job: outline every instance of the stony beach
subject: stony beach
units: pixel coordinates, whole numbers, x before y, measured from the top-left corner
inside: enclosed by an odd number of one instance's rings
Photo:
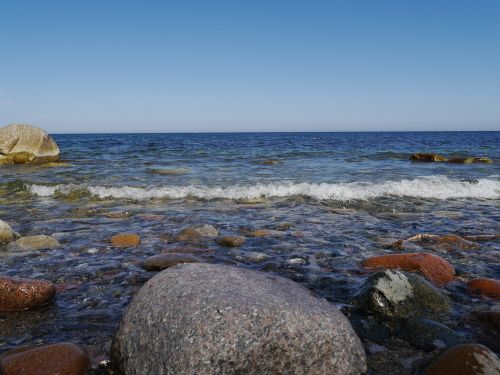
[[[229,374],[500,374],[500,206],[499,133],[333,134],[132,135],[114,136],[94,135],[50,136],[39,128],[17,125],[0,128],[0,367],[5,374]]]

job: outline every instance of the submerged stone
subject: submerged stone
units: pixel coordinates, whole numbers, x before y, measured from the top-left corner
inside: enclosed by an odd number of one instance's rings
[[[140,265],[145,269],[150,271],[161,270],[180,264],[187,263],[194,263],[199,261],[197,258],[189,254],[175,253],[163,253],[148,258]]]
[[[43,305],[49,302],[55,295],[56,290],[54,284],[48,281],[44,280],[17,278],[5,276],[0,276],[0,312],[19,311],[32,309]]]
[[[137,234],[131,233],[121,233],[123,234],[118,234],[111,237],[111,245],[115,247],[136,247],[140,245],[140,238]]]
[[[69,343],[58,343],[60,344],[45,345],[37,347],[26,347],[14,349],[3,353],[0,357],[0,374],[9,375],[84,375],[88,369],[89,363],[89,359],[85,351],[75,344]]]
[[[36,235],[30,236],[22,237],[10,244],[10,247],[17,249],[24,250],[31,250],[52,249],[60,247],[61,245],[58,240],[54,237],[46,235]]]
[[[488,278],[479,278],[469,281],[467,284],[468,289],[471,293],[480,295],[494,299],[500,299],[500,280]]]
[[[0,245],[6,244],[15,241],[19,236],[7,223],[1,220],[0,221]]]

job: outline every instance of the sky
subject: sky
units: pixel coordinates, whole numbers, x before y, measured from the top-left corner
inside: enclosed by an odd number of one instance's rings
[[[298,131],[475,130],[500,130],[500,0],[349,1],[293,0],[172,1],[82,0],[46,1],[2,0],[0,4],[0,126],[12,123],[26,123],[42,127],[52,133],[137,132]]]

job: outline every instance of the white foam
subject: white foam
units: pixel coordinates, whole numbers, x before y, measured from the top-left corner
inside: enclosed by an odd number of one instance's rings
[[[146,188],[125,186],[113,187],[100,186],[66,185],[47,186],[41,185],[29,185],[28,190],[35,195],[45,197],[52,196],[58,193],[64,195],[76,189],[86,190],[90,194],[101,199],[112,198],[141,200],[156,199],[179,199],[190,197],[201,199],[253,199],[263,197],[271,198],[276,197],[285,197],[301,195],[321,200],[336,200],[340,201],[365,200],[387,196],[429,198],[442,200],[457,198],[500,199],[500,181],[493,179],[480,179],[473,183],[450,179],[444,176],[432,176],[396,181],[370,182],[332,183],[307,183],[277,182],[268,184],[242,185],[235,185],[224,187],[211,187],[190,185],[182,186],[163,186]]]

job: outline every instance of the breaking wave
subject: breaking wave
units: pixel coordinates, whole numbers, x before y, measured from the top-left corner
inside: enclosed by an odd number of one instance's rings
[[[396,181],[371,182],[329,183],[306,183],[278,182],[266,184],[245,185],[235,185],[224,187],[213,187],[189,185],[183,186],[176,186],[172,185],[152,187],[110,186],[76,185],[58,185],[50,186],[37,184],[27,185],[28,190],[34,195],[42,197],[63,196],[78,192],[102,199],[109,198],[141,200],[156,199],[180,199],[189,197],[208,200],[213,199],[230,199],[237,200],[280,197],[305,196],[321,200],[336,200],[340,201],[365,200],[389,196],[437,199],[441,200],[459,198],[486,199],[500,199],[500,181],[493,179],[463,180],[453,180],[441,175]]]

